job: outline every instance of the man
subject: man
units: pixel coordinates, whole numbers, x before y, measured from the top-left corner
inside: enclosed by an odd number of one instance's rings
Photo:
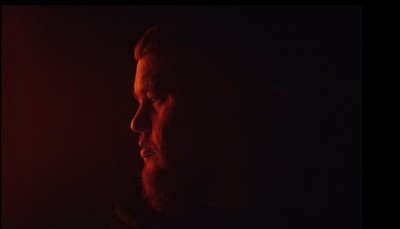
[[[220,15],[208,14],[181,18],[158,25],[148,30],[135,47],[135,57],[138,62],[132,94],[139,103],[139,107],[131,123],[131,129],[139,135],[140,154],[145,164],[141,173],[141,186],[145,203],[158,218],[167,220],[163,225],[186,226],[193,224],[192,219],[201,219],[202,226],[212,227],[218,224],[217,217],[221,226],[229,226],[230,217],[237,215],[243,217],[244,210],[249,211],[255,208],[259,200],[248,176],[252,176],[248,163],[252,154],[249,150],[256,146],[257,137],[244,138],[244,134],[248,134],[250,129],[244,126],[254,127],[257,114],[253,114],[259,91],[246,87],[254,84],[255,78],[248,82],[245,74],[253,74],[245,54],[238,51],[240,39],[227,38],[235,33],[235,27]],[[233,226],[240,221],[234,220],[230,222]],[[139,219],[131,224],[140,225]]]
[[[135,228],[233,228],[311,228],[310,219],[319,217],[314,211],[317,207],[313,205],[320,195],[312,195],[309,188],[321,179],[320,161],[315,159],[314,151],[304,149],[314,140],[308,137],[314,134],[313,127],[307,123],[306,103],[300,101],[307,95],[299,89],[309,78],[303,78],[305,65],[289,59],[282,49],[286,42],[280,40],[275,29],[262,22],[266,28],[260,29],[259,18],[230,12],[226,14],[204,14],[185,16],[162,23],[147,30],[134,49],[137,63],[133,94],[140,105],[131,123],[131,129],[139,135],[140,155],[144,162],[139,185],[132,189],[141,190],[142,195],[131,202],[130,213],[126,215],[121,209],[120,216]],[[305,170],[311,166],[316,172],[304,179]]]
[[[237,209],[245,207],[251,203],[249,194],[244,184],[244,170],[242,161],[244,157],[239,149],[243,146],[238,138],[238,124],[231,117],[235,116],[235,107],[233,97],[233,85],[227,79],[224,72],[214,65],[221,64],[204,55],[210,55],[201,50],[196,50],[200,45],[193,36],[193,32],[188,36],[184,34],[179,34],[179,30],[186,33],[195,28],[195,33],[204,32],[204,23],[193,20],[191,23],[173,24],[176,33],[168,37],[161,25],[150,30],[141,40],[135,49],[135,57],[138,61],[133,93],[140,105],[131,125],[132,130],[140,134],[139,146],[142,148],[140,154],[144,161],[144,167],[142,173],[142,185],[144,196],[149,205],[160,214],[167,216],[179,216],[183,214],[198,214],[190,211],[198,211],[202,208],[216,209],[220,208]],[[215,31],[211,31],[208,26],[206,36],[214,35]],[[177,38],[180,43],[175,43]],[[222,48],[220,43],[217,48]],[[207,45],[211,42],[203,42]],[[164,25],[167,30],[168,25]]]

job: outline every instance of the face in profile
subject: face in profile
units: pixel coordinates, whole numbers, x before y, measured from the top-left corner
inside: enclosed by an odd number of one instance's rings
[[[131,123],[131,129],[139,135],[140,156],[144,159],[144,167],[142,171],[142,185],[144,197],[151,206],[160,212],[175,211],[182,200],[197,199],[194,193],[199,192],[198,186],[205,187],[201,183],[202,177],[207,177],[211,170],[206,168],[210,158],[202,150],[207,137],[201,127],[204,126],[204,120],[199,115],[201,106],[173,86],[175,82],[170,78],[171,72],[160,59],[149,56],[145,56],[138,61],[133,91],[134,96],[139,103],[139,107]]]
[[[175,108],[176,97],[173,93],[161,94],[160,89],[155,87],[159,80],[159,73],[157,73],[158,66],[153,58],[145,57],[138,61],[133,91],[135,98],[139,103],[139,107],[131,123],[131,129],[135,132],[139,133],[139,145],[141,149],[140,155],[144,161],[144,167],[142,171],[142,184],[145,197],[153,208],[160,210],[163,208],[164,191],[162,181],[167,178],[162,178],[167,172],[169,167],[166,152],[167,145],[166,140],[167,129],[170,124],[170,117]]]

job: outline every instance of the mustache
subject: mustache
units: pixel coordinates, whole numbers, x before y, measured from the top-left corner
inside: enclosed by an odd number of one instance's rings
[[[143,134],[139,136],[139,143],[138,143],[141,148],[144,148],[152,150],[156,150],[157,148],[156,146],[151,139],[152,138],[148,135],[143,135]]]
[[[143,148],[147,146],[152,145],[151,139],[150,136],[147,135],[147,136],[143,134],[142,134],[140,135],[139,136],[139,146]]]

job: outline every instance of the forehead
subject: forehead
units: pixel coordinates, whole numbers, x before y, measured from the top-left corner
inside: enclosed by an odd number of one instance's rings
[[[191,60],[183,59],[176,56],[157,56],[147,55],[140,59],[137,64],[136,72],[133,91],[134,95],[137,97],[144,94],[149,91],[156,93],[159,95],[176,94],[183,95],[186,97],[192,97],[197,91],[202,89],[202,79],[204,78],[201,74],[201,69],[192,67],[193,65],[190,64]]]
[[[139,96],[143,91],[156,88],[154,87],[159,87],[165,77],[165,73],[166,67],[164,62],[159,58],[149,56],[145,56],[138,61],[137,65],[135,78],[134,85],[134,93]]]

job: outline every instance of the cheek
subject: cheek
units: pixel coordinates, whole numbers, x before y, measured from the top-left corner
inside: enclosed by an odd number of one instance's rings
[[[170,161],[174,159],[182,158],[186,151],[193,151],[193,147],[198,147],[199,133],[200,133],[198,125],[205,126],[199,123],[198,112],[193,112],[194,109],[190,109],[191,107],[179,105],[177,107],[176,103],[166,106],[152,118],[152,139],[159,149],[161,159]]]
[[[171,146],[175,144],[171,143],[173,142],[174,137],[172,136],[174,131],[173,132],[175,126],[171,121],[170,116],[171,118],[171,114],[168,112],[164,111],[158,115],[153,117],[152,128],[152,139],[154,144],[157,148],[157,152],[159,152],[159,155],[158,155],[161,160],[164,160],[165,154],[166,151],[170,151]]]

